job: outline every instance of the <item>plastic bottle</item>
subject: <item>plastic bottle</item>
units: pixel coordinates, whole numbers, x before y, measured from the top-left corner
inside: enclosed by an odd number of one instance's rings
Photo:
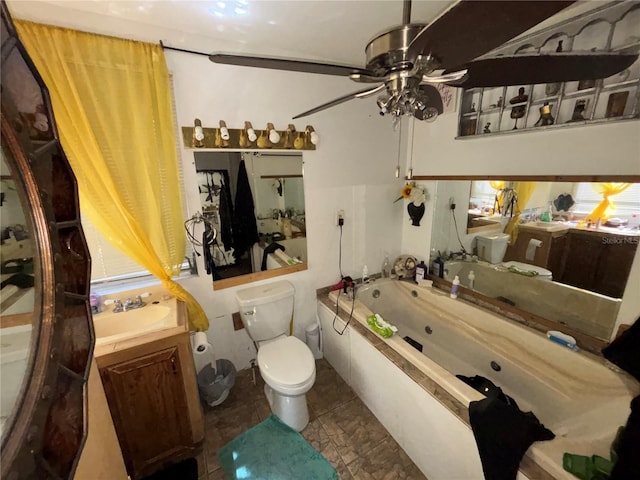
[[[427,272],[427,267],[424,261],[420,261],[420,263],[416,266],[415,281],[417,282],[421,282],[419,281],[424,280]]]
[[[362,275],[362,283],[369,283],[370,277],[369,279],[368,269],[366,265],[364,265]]]
[[[383,279],[384,278],[390,278],[391,274],[391,268],[390,264],[389,257],[388,255],[385,255],[384,260],[382,264],[381,271]]]
[[[475,274],[473,270],[471,270],[468,275],[469,284],[469,288],[472,289],[474,288]]]
[[[443,258],[439,257],[434,260],[433,265],[433,275],[437,275],[439,278],[443,278],[444,274],[444,263]]]
[[[460,283],[459,276],[456,275],[453,280],[450,295],[451,298],[456,299],[458,295],[458,292]]]

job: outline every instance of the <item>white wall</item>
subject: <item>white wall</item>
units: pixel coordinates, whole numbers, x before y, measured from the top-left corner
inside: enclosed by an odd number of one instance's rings
[[[393,132],[390,119],[377,116],[374,101],[354,101],[295,123],[299,130],[311,123],[320,136],[320,143],[316,151],[303,152],[309,270],[284,277],[296,286],[296,304],[295,333],[304,339],[304,328],[315,320],[315,289],[339,282],[339,230],[335,223],[336,210],[343,209],[346,216],[342,242],[342,272],[358,278],[365,263],[371,273],[379,271],[386,250],[392,258],[400,253],[402,222],[400,203],[392,204],[404,182],[393,177],[397,158],[398,134]],[[194,118],[200,118],[204,126],[213,126],[223,119],[230,128],[239,128],[250,120],[255,128],[265,128],[267,122],[273,122],[277,128],[285,128],[295,114],[353,90],[354,86],[347,80],[333,77],[217,65],[203,57],[167,51],[167,63],[173,75],[178,122],[180,126],[193,125]],[[206,275],[203,264],[199,263],[200,276],[183,281],[183,285],[200,301],[212,324],[208,335],[219,357],[229,358],[241,369],[256,355],[245,331],[233,332],[231,314],[237,310],[234,293],[242,287],[213,291],[211,277]],[[200,209],[192,149],[181,148],[189,214]]]

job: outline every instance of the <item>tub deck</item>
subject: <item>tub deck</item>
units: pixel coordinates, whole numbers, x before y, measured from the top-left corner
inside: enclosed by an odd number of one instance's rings
[[[609,447],[618,427],[626,423],[631,399],[640,391],[640,386],[628,375],[616,373],[605,366],[603,359],[586,353],[577,353],[550,341],[543,335],[464,301],[450,299],[448,295],[438,290],[422,288],[408,282],[378,280],[360,289],[355,304],[343,295],[340,299],[340,317],[346,322],[353,306],[353,319],[350,325],[424,389],[469,426],[468,406],[471,401],[483,399],[483,395],[456,378],[456,374],[486,376],[514,398],[523,411],[532,411],[557,437],[551,441],[534,443],[521,463],[521,471],[530,478],[575,478],[561,468],[563,452],[609,457]],[[366,317],[372,313],[378,313],[399,328],[398,334],[389,339],[382,339],[367,328]],[[406,334],[423,345],[423,354],[402,339]],[[335,310],[335,292],[330,295],[319,296],[320,300]],[[491,361],[500,365],[500,371],[494,371]]]

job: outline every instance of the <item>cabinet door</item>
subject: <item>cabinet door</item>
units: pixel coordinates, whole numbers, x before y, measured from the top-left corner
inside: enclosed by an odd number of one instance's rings
[[[179,352],[177,346],[166,349],[107,367],[101,370],[101,376],[127,468],[133,478],[150,473],[165,460],[176,457],[191,445],[191,433],[187,410],[187,401],[181,372]]]
[[[596,284],[596,274],[600,256],[602,251],[602,240],[597,236],[570,231],[567,235],[567,242],[561,276],[557,280],[562,283],[593,291]]]
[[[637,248],[636,237],[615,236],[603,237],[602,242],[602,251],[595,278],[595,286],[594,290],[599,293],[615,298],[622,298]]]

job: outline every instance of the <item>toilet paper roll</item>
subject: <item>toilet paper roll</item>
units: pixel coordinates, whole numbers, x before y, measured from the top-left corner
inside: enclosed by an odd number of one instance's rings
[[[209,343],[205,332],[196,332],[193,339],[193,352],[196,369],[196,372],[200,372],[208,363],[215,369],[216,367],[216,359],[211,344]]]
[[[543,242],[539,240],[535,239],[531,239],[528,244],[525,255],[526,260],[533,261],[535,256],[536,248],[538,248],[542,246]]]

